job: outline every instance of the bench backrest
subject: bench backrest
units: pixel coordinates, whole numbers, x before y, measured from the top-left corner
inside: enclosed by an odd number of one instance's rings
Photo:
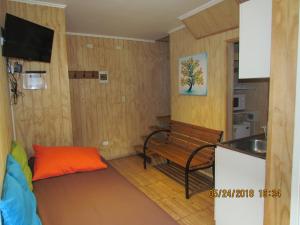
[[[171,132],[169,136],[169,142],[171,142],[175,144],[192,150],[199,146],[200,145],[211,144],[215,144],[221,141],[222,136],[223,132],[221,131],[198,126],[172,120],[171,123],[170,128],[171,126]]]

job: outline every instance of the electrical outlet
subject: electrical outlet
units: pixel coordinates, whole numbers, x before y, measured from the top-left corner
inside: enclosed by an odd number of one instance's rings
[[[107,84],[108,82],[108,71],[98,71],[99,77],[99,82],[102,84]]]
[[[107,146],[109,145],[109,141],[107,140],[103,141],[102,142],[102,146],[106,147]]]
[[[90,49],[93,49],[94,45],[93,47],[93,44],[89,43],[85,45],[87,46],[86,47]]]
[[[15,70],[14,72],[14,65],[10,63],[8,63],[7,71],[11,74],[14,74]]]

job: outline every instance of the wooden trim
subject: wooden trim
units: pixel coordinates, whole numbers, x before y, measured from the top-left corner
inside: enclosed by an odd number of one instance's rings
[[[185,24],[183,24],[179,26],[172,29],[168,31],[168,34],[170,34],[183,29],[186,28]]]
[[[227,116],[226,125],[225,140],[230,140],[232,139],[233,119],[233,114],[232,116],[233,110],[232,100],[233,98],[233,75],[234,71],[233,70],[233,65],[229,64],[233,62],[234,54],[234,42],[227,42],[227,49],[226,47],[227,52],[226,57],[227,55],[227,92],[226,90],[227,95],[227,99],[226,110]]]
[[[69,71],[69,79],[99,79],[99,76],[98,71]]]
[[[155,40],[143,39],[127,37],[117,36],[106,35],[98,34],[81,33],[77,32],[67,32],[65,33],[69,36],[74,36],[91,37],[100,38],[113,39],[120,40],[137,41],[142,42],[155,43]]]
[[[266,190],[278,189],[281,190],[281,198],[265,198],[264,225],[290,225],[290,219],[291,187],[293,151],[294,127],[295,101],[297,66],[298,35],[299,15],[299,0],[292,0],[282,1],[272,0],[272,33],[271,64],[270,87],[270,93],[268,135],[268,142],[266,166]]]
[[[208,2],[203,5],[201,5],[201,6],[190,11],[178,17],[179,21],[180,19],[181,21],[193,16],[201,12],[202,11],[203,11],[220,3],[224,1],[225,0],[212,0]]]
[[[169,43],[169,35],[166,36],[156,40],[158,42],[164,42]]]
[[[8,0],[11,1],[21,3],[30,4],[42,6],[51,7],[57,8],[61,8],[63,9],[67,7],[67,5],[65,4],[52,3],[48,2],[33,0]]]

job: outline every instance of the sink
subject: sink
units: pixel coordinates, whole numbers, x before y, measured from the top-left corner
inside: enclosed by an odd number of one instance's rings
[[[266,153],[267,146],[267,142],[266,140],[258,139],[252,139],[244,141],[235,143],[234,146],[239,149],[250,151],[257,153],[264,154]]]
[[[266,153],[267,145],[267,141],[258,139],[254,139],[249,141],[251,145],[250,147],[250,151],[251,150],[258,153]]]

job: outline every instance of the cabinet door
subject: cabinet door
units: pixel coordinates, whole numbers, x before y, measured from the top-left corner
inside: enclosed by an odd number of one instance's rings
[[[240,79],[259,78],[265,78],[270,76],[271,37],[272,11],[272,0],[250,0],[240,4],[240,40],[239,77]]]
[[[264,199],[260,197],[259,190],[264,189],[265,185],[265,160],[247,155],[237,152],[219,147],[217,147],[215,155],[215,164],[216,168],[215,173],[215,186],[216,190],[227,190],[233,192],[239,190],[240,192],[229,197],[220,195],[222,196],[215,198],[215,215],[216,225],[263,225],[264,205]],[[250,189],[254,190],[254,197],[246,197],[246,192]],[[239,194],[243,193],[245,196],[241,197]]]

